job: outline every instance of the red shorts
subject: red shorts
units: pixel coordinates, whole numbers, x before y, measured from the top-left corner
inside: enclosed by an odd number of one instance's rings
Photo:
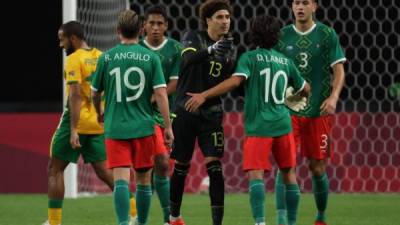
[[[106,139],[105,141],[107,156],[107,167],[110,168],[131,166],[135,169],[153,167],[153,153],[155,146],[155,134],[150,136],[143,137],[141,138],[124,140],[110,139]]]
[[[292,168],[296,166],[296,151],[294,138],[292,132],[283,136],[275,137],[252,137],[254,136],[245,137],[243,149],[243,171],[254,170],[265,170],[270,171],[272,167],[269,159],[271,150],[280,169],[287,168]]]
[[[164,142],[164,128],[158,125],[156,125],[155,128],[155,145],[154,154],[155,156],[161,154],[169,154],[170,152],[170,151],[167,147]]]
[[[320,160],[332,157],[332,151],[333,147],[330,135],[331,132],[333,116],[324,116],[313,118],[302,117],[296,116],[292,116],[292,120],[293,132],[295,138],[296,146],[300,148],[301,155],[308,158]]]

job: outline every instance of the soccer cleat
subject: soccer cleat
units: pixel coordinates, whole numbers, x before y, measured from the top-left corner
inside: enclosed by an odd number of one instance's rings
[[[50,225],[49,221],[47,221],[49,220],[45,221],[42,225]],[[59,225],[61,225],[60,223]]]
[[[317,221],[319,220],[315,221],[315,224],[313,225],[326,225],[328,224],[323,221]]]
[[[169,223],[164,223],[164,225],[172,225]]]
[[[137,225],[138,224],[137,220],[137,216],[132,217],[131,215],[129,225]]]
[[[185,225],[185,224],[182,218],[177,218],[179,219],[173,220],[170,221],[170,225]]]

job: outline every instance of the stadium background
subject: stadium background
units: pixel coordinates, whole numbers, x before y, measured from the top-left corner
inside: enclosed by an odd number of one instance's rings
[[[332,164],[327,170],[332,179],[331,190],[337,192],[400,192],[400,51],[399,42],[400,18],[399,13],[400,5],[398,1],[384,0],[362,1],[336,1],[320,1],[320,8],[316,16],[322,22],[333,26],[338,34],[348,60],[346,64],[346,84],[339,103],[333,133],[335,147]],[[61,1],[50,1],[27,2],[21,13],[31,20],[24,26],[5,24],[5,30],[11,34],[18,34],[7,40],[11,43],[24,44],[20,51],[11,51],[7,59],[28,59],[12,74],[3,77],[3,83],[11,88],[0,88],[0,176],[3,180],[0,184],[0,193],[31,192],[45,193],[47,189],[46,168],[50,138],[57,124],[61,110],[62,94],[62,54],[58,47],[57,30],[61,22]],[[242,101],[230,95],[225,98],[225,107],[228,113],[225,118],[225,133],[226,154],[223,160],[226,178],[227,192],[247,191],[247,183],[246,178],[240,169],[241,159],[241,141],[243,134],[241,119]],[[78,18],[84,22],[90,45],[104,49],[111,47],[116,40],[111,16],[117,12],[106,8],[114,8],[116,0],[79,0]],[[247,49],[246,31],[251,17],[258,14],[267,13],[278,16],[286,24],[292,20],[289,6],[291,1],[277,0],[266,1],[256,0],[231,1],[234,9],[231,25],[238,55]],[[187,28],[199,28],[197,19],[199,0],[139,0],[131,2],[131,8],[140,13],[150,4],[164,4],[170,16],[170,28],[168,34],[178,40]],[[106,190],[92,175],[90,169],[85,166],[80,166],[80,191],[97,191],[102,192]],[[191,175],[188,180],[187,191],[195,192],[206,173],[202,165],[194,164],[191,169]],[[304,161],[300,161],[298,172],[302,190],[309,192],[311,185]],[[273,178],[267,180],[267,190],[273,190]],[[199,163],[201,156],[197,154],[194,160]]]

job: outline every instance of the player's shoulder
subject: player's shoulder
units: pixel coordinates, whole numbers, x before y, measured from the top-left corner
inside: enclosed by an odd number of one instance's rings
[[[294,28],[294,24],[289,24],[287,25],[282,28],[281,27],[281,31],[282,35],[290,33],[293,33],[295,31]]]
[[[174,45],[179,44],[180,46],[181,43],[175,39],[170,37],[167,37],[169,43]]]
[[[318,21],[317,23],[316,21],[316,31],[325,33],[331,35],[335,35],[336,33],[336,32],[333,27],[327,25],[323,23]]]
[[[182,45],[184,46],[188,46],[195,43],[200,43],[203,38],[202,36],[203,36],[202,32],[193,30],[190,29],[190,30],[185,31],[185,32],[182,37]]]

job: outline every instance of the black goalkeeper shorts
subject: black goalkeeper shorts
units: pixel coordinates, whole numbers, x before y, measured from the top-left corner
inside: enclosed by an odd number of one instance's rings
[[[214,106],[205,110],[201,110],[197,113],[190,113],[182,109],[178,109],[172,125],[175,139],[172,148],[171,157],[179,162],[185,163],[190,162],[194,151],[196,137],[199,145],[204,157],[215,157],[222,158],[224,151],[224,134],[222,124],[223,114],[221,106],[219,104],[218,106]]]

